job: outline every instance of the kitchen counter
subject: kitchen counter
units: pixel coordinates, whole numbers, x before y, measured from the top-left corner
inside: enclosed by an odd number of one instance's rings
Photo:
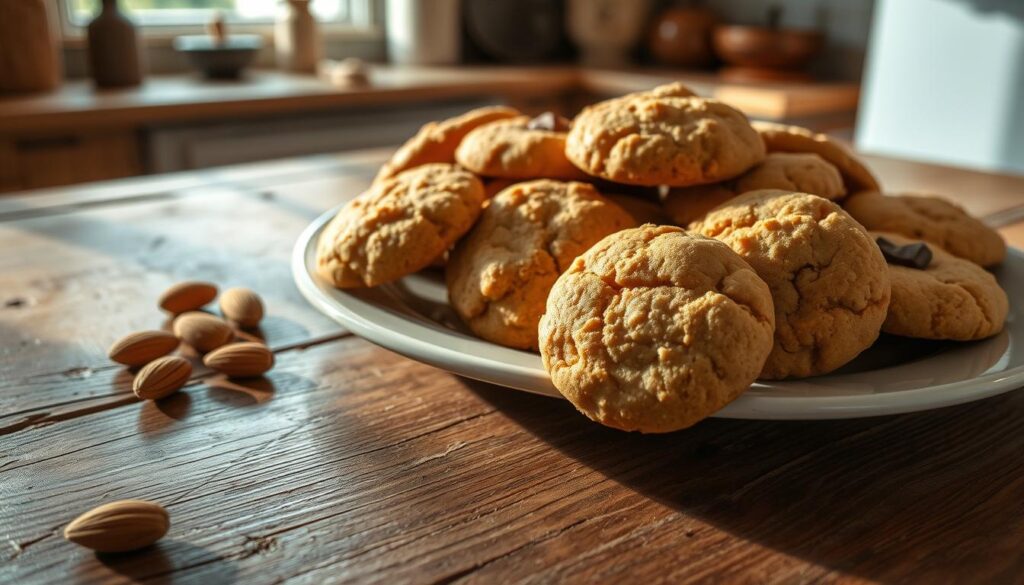
[[[53,94],[0,97],[0,134],[137,125],[174,121],[233,118],[372,105],[483,96],[511,98],[546,97],[576,91],[599,95],[616,95],[678,80],[691,84],[697,92],[734,103],[752,116],[777,119],[849,112],[855,108],[860,87],[850,83],[782,83],[742,84],[723,82],[714,75],[661,70],[610,71],[563,67],[410,67],[372,66],[368,85],[338,86],[316,78],[267,70],[251,70],[242,81],[204,81],[193,75],[150,76],[141,87],[115,91],[95,91],[88,81],[69,81]]]
[[[714,75],[660,70],[610,71],[566,67],[411,67],[373,66],[367,85],[337,86],[317,78],[268,70],[252,70],[240,81],[205,81],[193,75],[150,76],[141,87],[112,91],[96,91],[88,81],[72,81],[51,94],[0,97],[0,193],[248,161],[397,143],[424,122],[484,103],[508,103],[531,113],[550,109],[572,115],[581,104],[682,79],[703,95],[716,96],[760,118],[844,126],[851,123],[859,92],[858,85],[846,83],[740,84],[723,82]],[[376,125],[376,131],[355,128],[360,121]]]
[[[377,150],[107,182],[0,199],[0,372],[0,539],[5,545],[0,582],[41,584],[149,581],[181,584],[277,582],[623,582],[1004,582],[1020,575],[1024,469],[1024,392],[929,412],[871,419],[803,422],[708,420],[689,430],[655,437],[620,433],[585,420],[568,403],[467,380],[398,356],[357,338],[311,308],[292,284],[289,262],[293,241],[313,217],[364,190],[387,153]],[[158,402],[139,402],[130,390],[131,374],[106,359],[106,347],[126,332],[167,326],[155,300],[168,285],[189,278],[250,287],[263,295],[269,312],[260,331],[276,354],[276,367],[263,379],[232,382],[199,367],[183,392]],[[957,186],[959,202],[1001,229],[1012,245],[1024,247],[1024,179],[871,157],[883,183],[898,188]],[[61,530],[74,516],[99,504],[121,498],[149,498],[167,506],[171,531],[158,545],[132,554],[99,556],[62,540]]]

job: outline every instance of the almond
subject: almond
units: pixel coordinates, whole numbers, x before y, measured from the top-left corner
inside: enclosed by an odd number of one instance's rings
[[[163,331],[141,331],[124,336],[113,344],[108,351],[108,356],[114,361],[129,366],[141,366],[157,358],[168,354],[178,347],[179,341],[173,334]]]
[[[215,299],[218,291],[216,285],[207,282],[187,281],[175,285],[165,291],[159,299],[159,307],[175,315],[190,311],[197,310]]]
[[[83,514],[70,523],[65,529],[64,535],[67,540],[98,552],[109,553],[136,550],[153,544],[166,534],[170,525],[169,516],[165,509],[157,503],[140,500],[121,500],[102,505]]]
[[[270,349],[264,344],[252,342],[243,342],[226,345],[204,356],[203,362],[206,366],[232,377],[249,377],[258,376],[271,369],[274,363],[274,356]]]
[[[141,369],[133,380],[133,391],[142,400],[157,400],[165,397],[179,390],[190,378],[192,371],[191,363],[187,359],[177,356],[169,356],[159,358],[151,362]]]
[[[254,327],[258,325],[264,314],[264,306],[259,296],[251,290],[246,288],[236,287],[227,290],[221,295],[219,303],[223,315],[243,327]]]
[[[174,320],[173,327],[174,334],[180,339],[201,353],[205,353],[223,345],[231,340],[233,336],[233,330],[226,322],[215,316],[201,312],[192,311],[180,315]]]

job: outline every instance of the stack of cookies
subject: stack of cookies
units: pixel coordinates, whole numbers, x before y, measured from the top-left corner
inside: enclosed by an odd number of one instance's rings
[[[432,266],[444,268],[451,306],[473,334],[502,346],[539,352],[555,387],[587,417],[614,428],[666,433],[696,424],[742,394],[755,380],[803,378],[833,372],[873,345],[881,332],[911,338],[969,341],[998,334],[1008,314],[1007,296],[987,269],[1002,262],[1007,248],[998,234],[958,207],[935,196],[883,196],[877,179],[850,151],[828,137],[797,127],[755,122],[725,103],[699,97],[679,83],[594,104],[570,121],[550,113],[532,118],[507,107],[482,108],[443,122],[427,124],[384,165],[369,190],[346,205],[324,231],[317,247],[320,274],[340,288],[379,286]]]

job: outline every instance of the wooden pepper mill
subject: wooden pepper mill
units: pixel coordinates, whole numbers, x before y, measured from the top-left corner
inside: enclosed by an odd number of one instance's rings
[[[104,88],[130,87],[140,85],[142,78],[142,74],[136,27],[118,9],[117,0],[103,0],[101,13],[88,25],[88,51],[91,74],[97,87]]]

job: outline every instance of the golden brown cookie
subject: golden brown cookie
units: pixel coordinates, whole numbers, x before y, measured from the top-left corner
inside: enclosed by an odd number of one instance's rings
[[[671,224],[671,220],[664,212],[662,207],[645,198],[629,195],[614,193],[605,193],[605,196],[614,202],[626,211],[633,218],[636,225],[648,224],[663,225]]]
[[[484,182],[485,195],[487,199],[492,198],[500,192],[514,184],[518,183],[523,181],[512,179],[491,179]]]
[[[531,118],[523,116],[483,124],[472,131],[463,139],[455,153],[455,158],[460,165],[482,176],[523,180],[543,178],[570,180],[587,178],[584,174],[569,162],[565,155],[566,129],[548,129],[543,127],[531,126]],[[554,128],[563,128],[558,124]]]
[[[1006,256],[1006,245],[999,233],[990,228],[955,204],[937,197],[911,195],[885,196],[875,192],[862,192],[848,198],[842,203],[846,211],[869,230],[892,232],[911,238],[920,239],[940,247],[952,254],[986,267],[1001,263]]]
[[[680,82],[672,82],[672,83],[661,85],[647,91],[638,92],[627,95],[631,96],[672,97],[696,97],[697,95],[691,88]]]
[[[380,169],[374,181],[378,181],[392,177],[403,171],[430,163],[454,163],[456,150],[459,144],[470,131],[486,123],[518,116],[519,112],[513,108],[502,106],[489,106],[472,110],[462,115],[439,122],[430,122],[423,126],[414,136],[404,143]]]
[[[665,197],[663,204],[666,211],[678,225],[685,226],[704,217],[712,209],[741,193],[761,189],[778,189],[813,194],[832,200],[840,199],[846,194],[841,175],[835,167],[814,153],[770,153],[763,161],[735,179],[717,184],[671,189]]]
[[[843,144],[825,134],[817,133],[802,127],[759,121],[751,123],[761,136],[769,153],[778,152],[815,153],[836,167],[843,177],[847,192],[851,194],[864,190],[880,190],[878,181],[862,162]]]
[[[393,178],[376,183],[366,192],[347,204],[323,231],[318,242],[317,261],[319,273],[341,289],[385,284],[424,268],[450,248],[473,224],[479,215],[484,198],[483,186],[474,175],[449,164],[428,164],[406,171]]]
[[[1008,298],[992,274],[972,262],[958,258],[935,246],[931,246],[931,261],[922,269],[889,263],[892,294],[887,316],[882,328],[883,332],[907,337],[966,341],[987,338],[1001,331],[1008,314]],[[882,238],[898,246],[910,245],[921,241],[885,232],[871,232],[872,237]]]
[[[751,265],[772,290],[776,316],[775,346],[765,365],[762,377],[769,379],[810,376],[829,372],[849,362],[875,341],[885,317],[890,297],[890,283],[886,263],[876,244],[863,227],[834,203],[818,196],[775,190],[760,190],[740,195],[714,210],[694,226],[695,231],[725,242]]]
[[[577,256],[606,235],[634,225],[631,216],[602,196],[590,184],[539,180],[514,185],[494,197],[469,235],[456,246],[448,263],[446,274],[450,301],[457,314],[480,337],[506,346],[524,349],[537,349],[537,325],[544,308],[548,292],[558,276]]]
[[[540,326],[540,348],[543,361],[555,387],[587,417],[614,428],[652,433],[687,428],[725,406],[748,388],[760,371],[773,343],[774,312],[769,288],[743,260],[722,243],[687,232],[678,227],[645,225],[608,236],[574,261],[552,288]]]
[[[626,96],[588,106],[575,119],[566,141],[566,155],[579,168],[591,175],[626,184],[685,186],[718,182],[738,176],[762,160],[765,154],[764,144],[741,112],[713,99],[667,95],[657,89],[651,92]]]

